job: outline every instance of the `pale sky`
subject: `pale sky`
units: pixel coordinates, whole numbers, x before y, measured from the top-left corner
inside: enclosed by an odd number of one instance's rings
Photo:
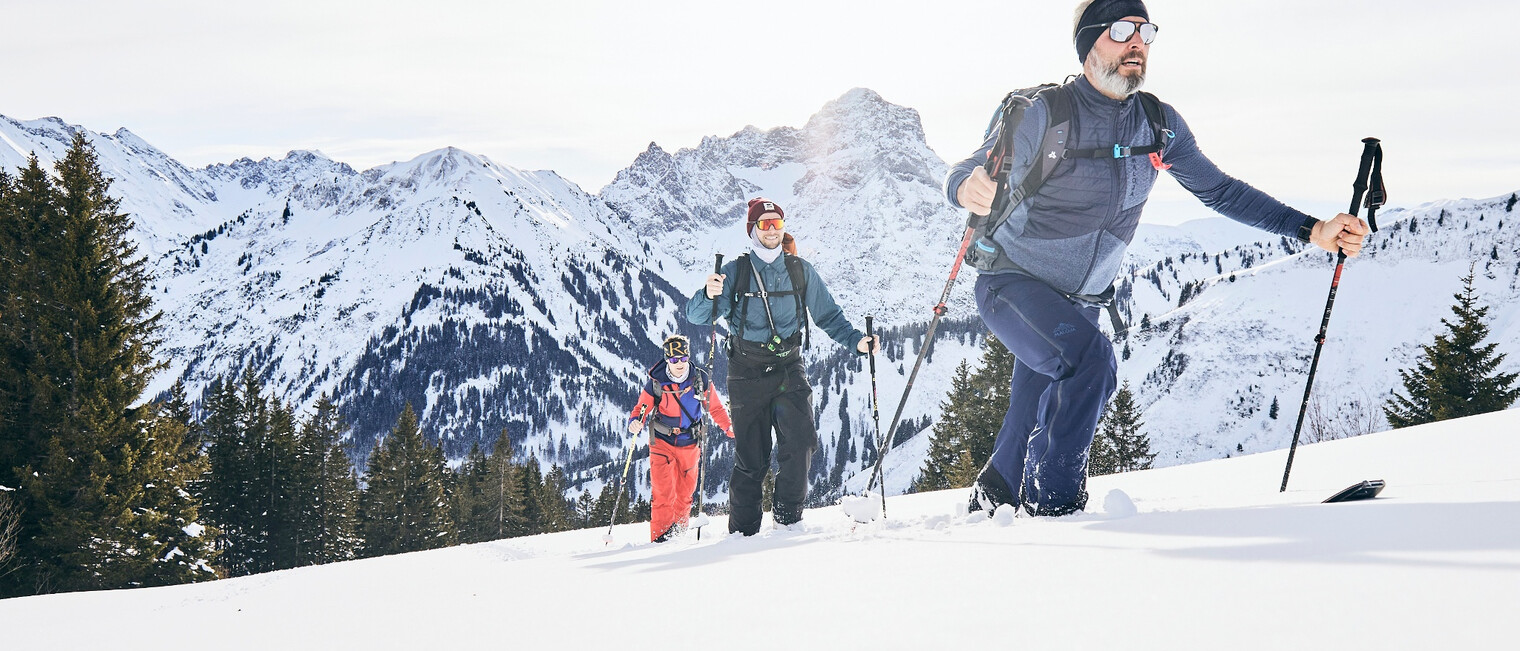
[[[313,149],[362,169],[452,145],[521,169],[552,169],[596,193],[653,141],[671,152],[745,127],[802,126],[822,105],[855,87],[866,87],[921,114],[929,144],[949,163],[969,155],[999,98],[1009,89],[1060,79],[1079,70],[1070,35],[1073,1],[851,2],[780,0],[765,2],[464,1],[89,2],[0,0],[0,61],[7,62],[0,90],[0,114],[21,120],[53,116],[103,132],[126,127],[189,166]],[[1152,0],[1147,7],[1159,30],[1146,88],[1177,107],[1209,156],[1230,173],[1318,216],[1347,208],[1362,136],[1384,140],[1390,206],[1411,206],[1437,199],[1492,196],[1520,190],[1520,83],[1516,79],[1520,4],[1511,0]],[[1167,224],[1211,214],[1172,182],[1155,191],[1146,219]]]

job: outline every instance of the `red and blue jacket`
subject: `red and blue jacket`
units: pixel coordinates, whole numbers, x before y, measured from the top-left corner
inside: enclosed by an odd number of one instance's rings
[[[641,420],[645,410],[654,409],[649,425],[652,435],[678,447],[688,446],[696,443],[694,428],[701,422],[705,404],[710,410],[712,421],[728,435],[732,437],[732,424],[723,403],[705,372],[693,365],[682,383],[670,380],[667,361],[661,360],[649,372],[636,405],[630,414],[630,421]],[[698,390],[706,394],[699,399]]]

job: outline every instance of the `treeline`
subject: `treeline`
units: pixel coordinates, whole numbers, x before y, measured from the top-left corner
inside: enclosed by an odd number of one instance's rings
[[[328,396],[319,397],[311,414],[298,424],[292,407],[265,393],[251,369],[235,381],[215,381],[206,396],[203,421],[192,426],[204,444],[208,470],[194,492],[203,499],[206,524],[214,530],[217,567],[234,576],[316,564],[582,528],[610,522],[615,494],[610,483],[597,498],[585,491],[574,501],[565,499],[565,473],[556,465],[544,472],[535,456],[514,464],[512,443],[504,428],[489,453],[476,444],[456,469],[448,466],[441,445],[425,437],[410,403],[370,457],[362,481],[346,450],[346,426]],[[619,522],[648,517],[648,502],[621,499]]]

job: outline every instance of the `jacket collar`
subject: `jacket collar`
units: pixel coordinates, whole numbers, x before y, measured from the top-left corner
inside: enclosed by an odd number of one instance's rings
[[[1115,100],[1105,95],[1094,87],[1084,74],[1079,74],[1073,84],[1077,92],[1077,96],[1084,101],[1096,106],[1115,108],[1120,108],[1128,106],[1135,96],[1134,92],[1123,100]]]

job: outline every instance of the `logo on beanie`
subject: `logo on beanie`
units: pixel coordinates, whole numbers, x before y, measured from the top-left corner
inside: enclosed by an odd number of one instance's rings
[[[763,202],[763,208],[764,212],[775,212],[775,205],[770,202]]]

